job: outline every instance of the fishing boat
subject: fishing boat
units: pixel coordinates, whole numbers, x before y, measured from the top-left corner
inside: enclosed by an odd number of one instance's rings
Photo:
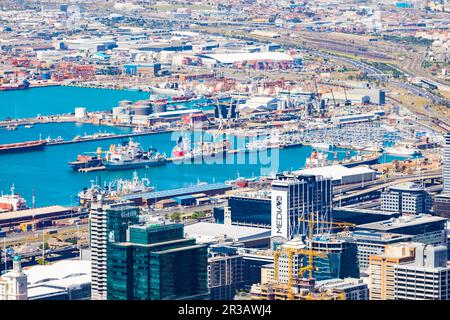
[[[157,152],[156,149],[151,148],[147,151],[144,150],[139,143],[134,141],[130,138],[129,142],[127,142],[121,145],[111,145],[109,150],[106,152],[103,164],[106,170],[122,170],[142,168],[165,165],[167,161],[167,157],[163,154]]]
[[[78,202],[79,200],[80,205],[85,206],[97,195],[102,195],[106,199],[134,194],[139,194],[151,192],[154,190],[154,187],[150,186],[150,180],[145,175],[144,178],[139,178],[137,173],[135,170],[133,173],[133,177],[131,180],[127,179],[116,179],[104,184],[105,185],[101,186],[92,180],[90,188],[85,188],[77,194]]]
[[[219,156],[225,156],[230,145],[229,139],[224,139],[220,141],[214,142],[208,142],[202,141],[195,143],[195,147],[191,149],[191,144],[190,140],[186,137],[182,137],[180,136],[175,147],[173,148],[172,153],[173,160],[188,160],[205,159],[214,157]]]

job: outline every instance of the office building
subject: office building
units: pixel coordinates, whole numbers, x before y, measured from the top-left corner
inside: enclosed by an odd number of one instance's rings
[[[420,214],[418,215],[413,215],[403,216],[383,221],[360,225],[356,226],[356,230],[364,230],[382,233],[394,233],[412,236],[412,241],[425,243],[426,244],[443,244],[447,242],[446,225],[447,219],[426,214]]]
[[[394,212],[398,212],[402,214],[410,214],[429,213],[432,207],[432,196],[427,192],[423,186],[410,182],[406,183],[403,183],[389,188],[381,193],[381,211]]]
[[[441,193],[443,194],[436,195],[434,199],[433,212],[437,215],[444,218],[449,219],[450,219],[450,193]]]
[[[272,204],[271,211],[272,216],[271,220],[272,242],[284,242],[292,239],[295,235],[308,234],[308,227],[311,214],[314,214],[315,225],[319,227],[314,228],[314,233],[320,233],[326,231],[329,225],[321,223],[330,221],[332,212],[332,188],[331,179],[320,176],[306,175],[291,175],[277,174],[272,184],[271,203]]]
[[[229,198],[228,205],[230,213],[231,223],[240,225],[261,226],[271,226],[271,199],[269,193],[259,193],[247,193],[240,195],[234,195]]]
[[[395,266],[395,276],[396,300],[450,300],[450,267],[447,261],[447,246],[435,246],[420,244],[415,249],[415,259],[413,263],[404,264]]]
[[[208,283],[212,300],[233,300],[237,291],[243,289],[244,285],[244,265],[242,256],[237,253],[237,247],[214,245],[209,248],[208,267]]]
[[[351,232],[349,236],[355,239],[357,246],[359,267],[361,272],[366,272],[369,267],[369,260],[370,256],[375,255],[383,254],[387,245],[402,242],[407,242],[412,240],[412,236],[408,235],[397,234],[391,233],[383,233],[372,231],[363,230],[359,231],[355,231]]]
[[[411,243],[397,243],[387,247],[385,253],[381,255],[370,256],[369,265],[369,296],[370,300],[395,300],[395,266],[399,264],[410,262],[414,260],[414,249]]]
[[[161,225],[152,224],[144,226],[129,226],[129,238],[127,242],[111,243],[108,258],[107,300],[169,300],[192,299],[204,299],[209,298],[207,269],[208,264],[207,245],[197,245],[194,239],[184,239],[184,228],[182,224]]]
[[[443,169],[443,185],[444,183],[443,193],[450,193],[450,132],[447,132],[446,136],[445,137],[444,154]]]
[[[447,250],[446,246],[440,245],[426,245],[422,243],[406,242],[408,243],[399,243],[387,246],[385,254],[370,257],[369,277],[370,285],[370,300],[448,300],[450,297],[450,280],[449,275],[450,267],[447,261]]]
[[[262,268],[266,266],[274,263],[273,251],[267,250],[253,249],[243,248],[239,248],[238,253],[243,257],[244,269],[244,290],[249,291],[253,284],[261,283],[261,272]]]
[[[93,300],[106,300],[107,278],[107,260],[109,243],[125,241],[128,226],[139,222],[138,218],[139,210],[137,207],[130,206],[130,202],[108,204],[104,203],[101,195],[97,195],[91,203],[90,218],[90,238],[92,275],[91,292],[91,296]]]
[[[28,289],[27,280],[27,276],[22,270],[21,264],[21,260],[20,256],[15,256],[13,259],[13,269],[0,277],[0,300],[27,300],[27,293]]]

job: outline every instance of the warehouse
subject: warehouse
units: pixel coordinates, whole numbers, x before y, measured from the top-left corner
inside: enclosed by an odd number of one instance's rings
[[[361,166],[349,168],[341,165],[333,165],[331,166],[326,166],[317,168],[305,169],[292,172],[295,175],[313,175],[326,177],[330,177],[334,184],[344,184],[361,183],[370,181],[375,180],[376,176],[376,171],[371,169],[366,166]]]
[[[197,243],[214,243],[227,241],[230,242],[241,242],[247,245],[251,243],[264,246],[270,242],[270,229],[249,227],[204,222],[200,222],[191,225],[185,226],[185,235],[189,238],[195,238]]]
[[[208,60],[213,60],[220,64],[226,64],[230,65],[235,63],[239,63],[247,61],[265,61],[288,62],[293,62],[294,58],[289,55],[285,53],[279,52],[241,52],[237,53],[226,53],[214,54],[198,55],[202,58]]]

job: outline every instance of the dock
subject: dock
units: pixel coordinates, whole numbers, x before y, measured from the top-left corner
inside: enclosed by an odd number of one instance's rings
[[[79,169],[78,172],[82,172],[84,173],[96,171],[101,171],[106,170],[106,167],[104,166],[98,166],[100,167],[95,167],[83,168]]]

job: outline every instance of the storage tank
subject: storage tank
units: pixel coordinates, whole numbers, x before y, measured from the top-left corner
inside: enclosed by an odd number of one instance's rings
[[[82,107],[77,107],[79,108],[75,108],[75,118],[86,118],[87,116],[87,109]]]
[[[130,107],[126,106],[121,106],[117,107],[114,107],[112,110],[113,115],[128,114],[130,109]]]
[[[166,112],[167,110],[167,105],[165,104],[154,104],[153,107],[153,112],[156,113]]]
[[[150,115],[151,113],[151,108],[150,106],[142,105],[133,105],[131,109],[135,115]]]

